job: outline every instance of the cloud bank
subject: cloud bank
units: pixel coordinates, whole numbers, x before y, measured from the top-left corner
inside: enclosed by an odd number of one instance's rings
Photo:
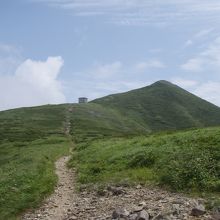
[[[211,71],[214,72],[219,71],[220,65],[220,37],[218,37],[204,50],[198,54],[191,58],[185,63],[181,66],[182,69],[186,71],[197,72]]]
[[[0,76],[0,110],[8,109],[17,107],[32,106],[47,104],[53,104],[62,103],[66,101],[65,97],[63,93],[61,84],[58,79],[59,74],[64,62],[61,57],[48,57],[47,61],[36,61],[28,59],[19,65],[13,75],[8,75]]]
[[[192,21],[192,17],[195,21],[202,20],[208,22],[216,22],[216,19],[220,19],[219,11],[220,13],[220,4],[219,0],[174,0],[156,0],[158,1],[152,0],[28,0],[34,2],[42,2],[47,4],[50,6],[56,7],[67,10],[72,10],[76,16],[83,16],[87,17],[96,16],[101,16],[106,15],[110,17],[111,22],[122,25],[143,25],[155,23],[159,25],[181,21],[183,22]]]

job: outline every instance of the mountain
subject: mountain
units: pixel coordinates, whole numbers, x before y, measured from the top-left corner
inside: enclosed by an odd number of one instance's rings
[[[141,125],[137,122],[131,118],[127,117],[122,114],[117,110],[98,104],[94,103],[90,103],[86,104],[72,104],[72,112],[69,117],[70,117],[70,133],[73,138],[75,142],[79,142],[83,141],[88,140],[106,137],[119,136],[128,136],[142,134],[146,134],[147,130]]]
[[[68,113],[68,118],[70,122],[70,133],[75,141],[83,141],[86,139],[114,136],[119,136],[144,134],[157,131],[172,130],[176,130],[188,128],[212,126],[220,125],[220,108],[202,99],[167,81],[158,81],[152,85],[142,88],[123,93],[111,95],[98,99],[86,104],[74,104],[52,105],[28,108],[24,108],[16,109],[0,112],[0,142],[7,140],[12,141],[23,138],[24,140],[32,138],[41,138],[48,135],[62,133],[64,129],[63,125]]]
[[[167,146],[172,147],[163,149],[176,153],[173,157],[185,155],[188,163],[188,154],[195,166],[199,158],[200,163],[195,168],[195,175],[200,178],[201,174],[206,178],[209,167],[206,162],[210,160],[215,164],[215,157],[219,160],[219,153],[218,140],[212,137],[218,138],[219,128],[199,131],[199,135],[195,132],[191,131],[187,134],[162,137],[161,134],[149,135],[149,142],[147,137],[138,137],[130,141],[130,137],[163,130],[175,130],[185,128],[220,125],[220,108],[206,101],[201,99],[177,86],[165,81],[160,81],[149,86],[124,93],[112,95],[98,99],[86,104],[76,104],[48,105],[36,107],[14,109],[0,112],[0,192],[2,196],[0,203],[0,213],[1,219],[16,219],[17,215],[27,209],[35,207],[47,195],[53,191],[57,178],[54,172],[54,162],[60,157],[69,153],[69,149],[73,144],[71,138],[75,142],[72,162],[77,159],[81,168],[78,176],[81,181],[89,180],[87,172],[84,176],[82,170],[91,172],[93,177],[97,177],[97,167],[105,167],[106,176],[111,176],[111,170],[116,165],[117,171],[122,171],[119,176],[123,178],[123,173],[126,168],[125,164],[129,164],[133,157],[139,159],[139,151],[149,146],[156,153]],[[145,173],[146,169],[140,172],[132,168],[134,176]],[[118,142],[116,137],[108,142],[107,138],[123,136],[123,141]],[[203,168],[200,164],[204,164],[208,170],[201,172],[197,167]],[[197,150],[198,146],[204,146],[205,152]],[[95,157],[102,154],[107,155],[107,159],[102,157]],[[88,159],[93,165],[92,167],[86,165]],[[215,179],[210,179],[209,184],[213,184]],[[165,152],[166,157],[169,162],[169,154]],[[173,152],[177,149],[177,144],[181,150]],[[201,157],[198,157],[198,152],[201,152]],[[91,140],[95,140],[93,146]],[[187,146],[191,147],[188,152]],[[96,163],[97,159],[102,162]],[[129,135],[129,139],[124,138]],[[95,139],[99,139],[97,144]],[[89,153],[88,158],[85,153]],[[174,177],[179,176],[174,173]],[[112,174],[116,173],[114,169]]]
[[[172,130],[182,129],[196,127],[203,127],[220,125],[220,108],[206,101],[171,83],[163,80],[155,83],[149,86],[142,88],[119,94],[111,95],[91,101],[102,106],[114,109],[121,113],[123,115],[135,121],[146,129],[151,131]]]

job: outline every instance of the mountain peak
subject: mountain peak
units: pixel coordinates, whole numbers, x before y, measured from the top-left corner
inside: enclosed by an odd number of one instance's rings
[[[160,80],[156,82],[151,85],[175,85],[170,82],[165,80],[164,80]]]
[[[111,95],[109,96],[94,100],[93,103],[100,104],[103,106],[112,108],[142,124],[145,127],[153,131],[172,129],[180,129],[192,127],[198,127],[220,125],[220,108],[198,97],[168,81],[164,80],[160,80],[149,86],[123,93]]]

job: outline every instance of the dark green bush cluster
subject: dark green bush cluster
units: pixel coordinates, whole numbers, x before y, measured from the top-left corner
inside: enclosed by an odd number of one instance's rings
[[[198,149],[193,149],[189,150],[185,149],[186,150],[179,151],[168,157],[163,158],[157,166],[160,182],[167,185],[171,186],[172,189],[179,190],[192,189],[214,191],[220,191],[220,183],[218,173],[219,172],[218,167],[218,161],[214,160],[210,152],[202,151],[198,151]]]

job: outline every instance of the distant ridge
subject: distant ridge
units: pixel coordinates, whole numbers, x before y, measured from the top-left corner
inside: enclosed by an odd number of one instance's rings
[[[203,127],[220,125],[220,108],[196,96],[174,84],[164,80],[160,80],[149,86],[123,93],[111,95],[91,101],[94,103],[102,105],[102,106],[112,108],[118,111],[122,114],[137,122],[147,129],[152,131],[169,130],[173,130],[196,127]]]
[[[52,133],[58,129],[66,119],[67,109],[72,108],[72,111],[68,113],[70,118],[71,126],[70,133],[78,141],[83,141],[86,139],[90,139],[113,136],[129,136],[161,131],[178,130],[190,128],[199,128],[211,126],[216,126],[220,125],[220,108],[167,81],[162,80],[154,83],[148,86],[123,93],[116,94],[97,99],[89,103],[79,104],[48,105],[38,107],[22,108],[5,111],[0,112],[0,139],[15,139],[14,129],[17,125],[22,133],[29,138],[29,133],[32,133],[31,137],[38,136],[44,137],[48,132]],[[47,129],[53,125],[53,129]],[[60,122],[55,119],[58,117]]]

